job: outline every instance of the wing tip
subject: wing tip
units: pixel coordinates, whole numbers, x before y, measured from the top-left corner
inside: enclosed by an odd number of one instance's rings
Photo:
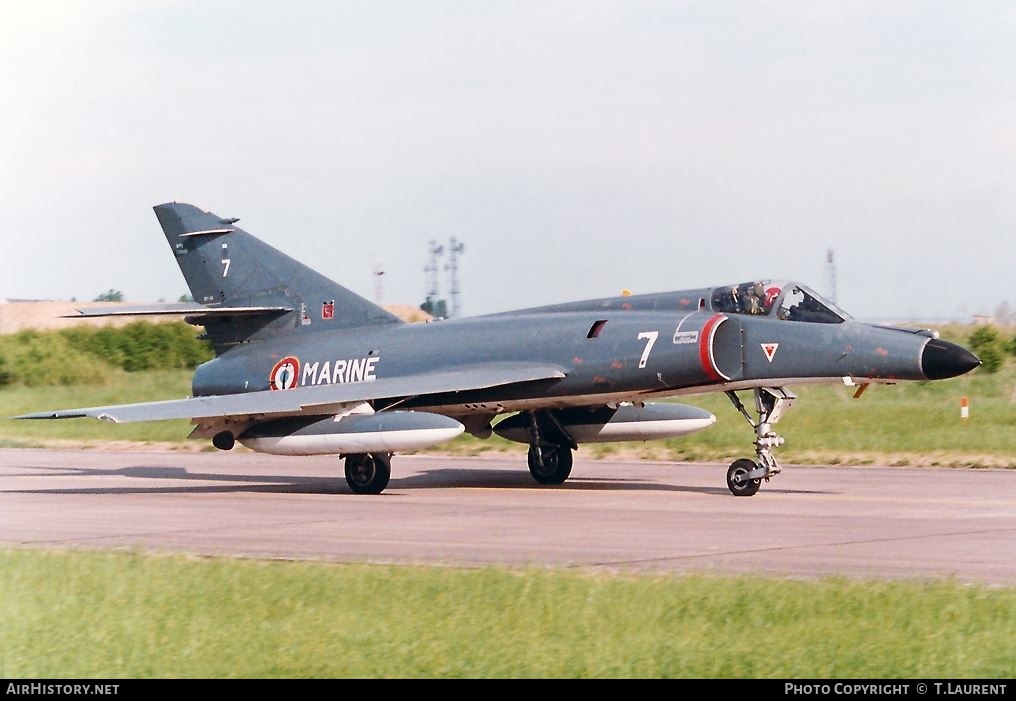
[[[42,412],[32,413],[8,417],[7,418],[11,420],[47,420],[73,418],[86,418],[90,415],[86,413],[73,411],[68,412],[62,411],[50,411]]]

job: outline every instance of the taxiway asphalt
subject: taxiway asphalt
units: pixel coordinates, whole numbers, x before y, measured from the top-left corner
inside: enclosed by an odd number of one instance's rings
[[[389,488],[380,496],[353,495],[346,486],[339,461],[333,457],[289,458],[246,453],[134,452],[40,450],[0,450],[0,547],[136,549],[263,558],[457,565],[547,566],[616,571],[747,573],[792,577],[927,578],[949,577],[965,582],[1016,584],[1016,471],[869,467],[788,467],[752,498],[735,498],[726,490],[724,465],[596,461],[578,456],[569,482],[557,487],[540,487],[528,476],[524,454],[481,457],[396,456]]]

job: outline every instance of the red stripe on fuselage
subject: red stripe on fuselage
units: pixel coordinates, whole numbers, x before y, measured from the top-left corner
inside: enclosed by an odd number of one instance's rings
[[[726,319],[726,316],[722,314],[716,314],[705,322],[699,340],[699,348],[700,362],[702,367],[709,379],[719,382],[725,379],[720,373],[713,363],[711,349],[713,337],[716,329],[720,322]]]

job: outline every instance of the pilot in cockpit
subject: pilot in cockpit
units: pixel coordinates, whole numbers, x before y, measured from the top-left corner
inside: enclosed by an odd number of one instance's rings
[[[767,281],[753,281],[727,287],[719,287],[714,290],[712,300],[712,310],[730,313],[764,316],[770,313],[773,303],[780,291],[779,287],[766,288]]]
[[[770,306],[763,283],[759,281],[752,283],[745,283],[740,286],[742,309],[743,313],[754,315],[764,315],[768,313]]]

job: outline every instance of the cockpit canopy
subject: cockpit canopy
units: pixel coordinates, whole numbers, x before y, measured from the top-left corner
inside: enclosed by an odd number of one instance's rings
[[[784,320],[818,323],[842,323],[850,316],[806,286],[793,282],[766,280],[755,280],[735,285],[715,287],[711,293],[711,310],[725,313],[775,317]]]

